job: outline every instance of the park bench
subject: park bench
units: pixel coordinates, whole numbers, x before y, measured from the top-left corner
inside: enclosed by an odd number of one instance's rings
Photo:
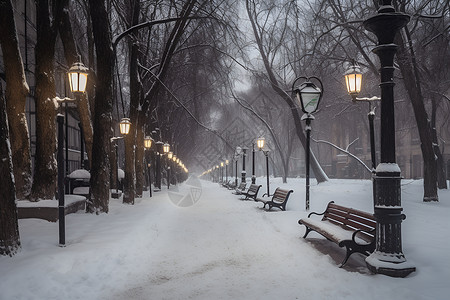
[[[274,193],[271,199],[272,200],[265,200],[260,198],[256,198],[255,201],[259,202],[263,202],[264,204],[263,208],[265,208],[267,204],[269,206],[268,210],[269,210],[273,207],[277,207],[284,211],[286,210],[286,205],[290,195],[293,191],[294,190],[286,190],[278,188],[277,188]]]
[[[237,187],[233,193],[237,195],[239,195],[243,194],[246,188],[246,184],[247,185],[245,182],[241,182],[241,184]]]
[[[229,181],[222,183],[222,186],[226,188],[229,188],[230,187],[232,183],[230,179]]]
[[[226,187],[230,190],[233,190],[237,188],[237,184],[233,181],[231,181],[229,185]]]
[[[241,198],[241,200],[245,200],[252,199],[256,201],[256,198],[260,188],[261,188],[261,185],[251,184],[248,190],[247,191],[242,193],[243,196],[246,196],[243,198]]]
[[[330,241],[334,242],[341,247],[346,247],[346,255],[340,266],[341,267],[346,263],[351,254],[356,253],[361,253],[367,256],[375,250],[375,238],[376,222],[373,214],[335,204],[331,201],[324,212],[320,214],[313,212],[309,213],[308,218],[298,220],[298,223],[306,227],[304,238],[312,231],[316,231]],[[321,220],[310,218],[311,215],[323,215]]]

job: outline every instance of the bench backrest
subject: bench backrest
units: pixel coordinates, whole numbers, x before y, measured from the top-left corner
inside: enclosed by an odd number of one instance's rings
[[[261,186],[262,185],[251,184],[248,190],[248,193],[257,193],[259,189]]]
[[[323,220],[327,220],[348,230],[364,230],[365,232],[361,232],[358,236],[359,237],[369,242],[370,242],[374,239],[375,235],[376,222],[373,214],[335,204],[331,201],[328,205],[326,210],[324,214]],[[370,231],[373,231],[370,233],[366,233]]]
[[[292,191],[294,190],[285,190],[278,188],[277,188],[274,193],[272,199],[273,203],[274,202],[282,203],[287,201],[289,197],[290,193],[294,192]]]

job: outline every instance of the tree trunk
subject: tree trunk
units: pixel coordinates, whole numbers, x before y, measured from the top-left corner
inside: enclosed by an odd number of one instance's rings
[[[411,101],[419,133],[424,167],[424,192],[423,201],[438,201],[437,186],[437,166],[433,149],[432,133],[427,113],[425,108],[423,95],[421,90],[421,86],[413,46],[410,37],[408,29],[405,28],[407,39],[405,42],[403,35],[397,35],[401,42],[396,42],[399,46],[397,55],[401,73],[404,79],[404,83],[408,94]]]
[[[143,120],[145,119],[138,117],[138,126],[136,138],[136,144],[135,159],[136,181],[136,198],[142,198],[144,185],[145,185],[145,167],[144,156],[145,152],[144,143],[144,127]]]
[[[17,36],[12,5],[9,0],[2,0],[0,3],[0,41],[3,57],[6,79],[6,106],[10,132],[12,157],[14,168],[14,173],[16,189],[16,195],[19,199],[23,199],[29,195],[31,188],[31,161],[30,142],[26,116],[25,111],[26,97],[29,90],[26,80]]]
[[[35,164],[32,191],[29,199],[36,202],[40,199],[52,199],[55,197],[57,177],[56,148],[56,120],[57,104],[55,100],[54,58],[55,48],[56,33],[51,24],[50,17],[48,0],[40,0],[36,2],[37,6],[37,40],[35,52],[36,58],[36,68],[35,72],[36,82],[36,141]]]
[[[90,187],[90,200],[87,206],[87,212],[107,213],[109,209],[110,167],[110,160],[109,156],[111,144],[110,139],[112,135],[112,101],[113,97],[112,88],[114,65],[115,62],[108,16],[105,6],[105,0],[89,0],[90,13],[92,21],[94,41],[96,46],[97,64],[97,78],[95,94],[95,112],[93,128],[92,165],[91,171]]]
[[[3,90],[0,84],[0,177],[2,180],[0,187],[0,255],[4,255],[13,256],[20,248],[20,240],[18,224],[18,219],[15,195],[14,179],[11,152],[9,145],[9,132],[6,111],[6,103],[3,94]],[[12,4],[8,1],[0,0],[0,10],[5,12],[5,4],[9,9]],[[13,12],[11,8],[11,17]]]
[[[436,118],[437,106],[435,97],[433,96],[431,100],[432,104],[431,122],[431,126],[433,145],[433,149],[435,153],[436,157],[437,171],[437,184],[439,189],[447,189],[447,182],[446,178],[444,160],[441,152],[439,146],[439,142],[437,137],[436,124]]]
[[[139,48],[136,39],[137,33],[130,38],[129,46],[130,56],[130,113],[129,117],[131,122],[130,131],[125,138],[125,183],[124,188],[123,203],[134,204],[136,183],[135,156],[136,142],[138,123],[138,109],[140,105],[140,89],[138,69]],[[132,10],[130,7],[131,13],[131,26],[138,24],[139,20],[139,10],[140,6],[139,0],[134,0]]]

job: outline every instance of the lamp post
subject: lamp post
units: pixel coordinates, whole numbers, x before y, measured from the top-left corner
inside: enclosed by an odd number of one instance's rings
[[[111,194],[111,197],[116,199],[120,197],[119,190],[119,168],[118,149],[118,145],[117,141],[120,139],[123,139],[124,136],[128,134],[130,129],[131,123],[129,119],[130,118],[122,118],[120,122],[119,123],[119,130],[121,134],[121,136],[111,138],[111,142],[114,142],[115,155],[116,159],[115,171],[116,175],[116,192]]]
[[[224,173],[223,175],[224,166],[224,162],[222,162],[220,163],[221,169],[221,183],[225,182],[224,181],[224,176],[223,178]]]
[[[156,151],[157,151],[156,155],[155,170],[156,168],[155,177],[155,187],[154,191],[157,192],[161,191],[161,158],[163,150],[163,147],[164,143],[160,141],[159,141],[155,143],[156,145]]]
[[[246,172],[245,165],[246,153],[248,149],[247,147],[242,147],[243,166],[242,168],[241,177],[241,182],[245,183],[246,181]]]
[[[235,185],[237,188],[238,184],[238,179],[237,175],[238,171],[238,160],[239,156],[237,155],[235,155]]]
[[[269,150],[264,150],[265,143],[265,139],[263,137],[259,137],[257,141],[257,146],[260,151],[263,151],[264,154],[266,159],[266,167],[267,183],[266,181],[267,189],[267,193],[262,196],[267,195],[268,197],[272,196],[270,195],[269,184],[269,157],[268,159]]]
[[[168,172],[167,176],[168,186],[168,190],[170,186],[171,168],[171,163],[173,155],[173,153],[174,152],[170,151],[167,153],[167,157],[168,161],[167,160],[168,166]]]
[[[169,175],[170,171],[170,165],[168,165],[168,162],[166,158],[166,162],[167,178],[167,185],[168,189],[170,188],[169,177],[170,179]],[[170,145],[167,143],[166,142],[163,146],[163,148],[164,154],[168,155],[170,151]]]
[[[396,12],[392,4],[392,0],[382,0],[377,15],[365,20],[363,24],[366,29],[377,36],[378,44],[372,51],[379,57],[381,63],[380,74],[381,81],[380,85],[381,93],[381,142],[380,146],[381,162],[377,167],[374,179],[374,214],[377,223],[376,227],[375,250],[366,260],[366,264],[372,272],[395,277],[404,277],[417,270],[412,264],[407,262],[402,250],[401,237],[401,222],[407,217],[402,213],[401,200],[400,169],[396,162],[395,141],[394,89],[394,57],[398,47],[393,43],[396,33],[409,22],[410,17],[405,14]]]
[[[151,171],[150,169],[151,165],[149,156],[147,153],[147,170],[148,176],[149,190],[149,194],[151,198],[152,196],[152,190],[151,175]],[[147,136],[144,139],[144,145],[145,149],[150,151],[152,144],[153,141],[151,137]]]
[[[368,120],[369,120],[370,143],[371,155],[372,169],[372,173],[375,173],[376,163],[375,136],[374,133],[374,127],[375,107],[372,108],[372,102],[377,101],[382,99],[376,96],[369,98],[357,98],[362,86],[362,74],[359,67],[354,64],[347,71],[344,75],[347,89],[348,93],[351,95],[353,103],[360,102],[367,102],[369,106]]]
[[[228,182],[228,168],[229,160],[226,160],[225,163],[225,182]]]
[[[315,77],[308,77],[300,76],[295,79],[292,86],[292,90],[295,95],[295,98],[297,102],[297,106],[299,103],[304,114],[301,119],[306,121],[306,129],[305,127],[306,135],[306,202],[306,209],[308,212],[310,205],[310,191],[309,193],[310,185],[309,175],[310,163],[310,140],[311,122],[314,118],[313,114],[317,109],[321,99],[323,91],[323,87],[322,83],[319,78]],[[310,81],[310,79],[314,79],[320,83],[320,88]],[[296,83],[300,79],[304,80],[302,84],[294,89]]]
[[[255,184],[256,183],[255,166],[255,145],[256,144],[252,143],[252,176],[251,180],[252,184]]]
[[[174,183],[176,186],[177,182],[178,171],[175,164],[177,158],[175,154],[174,153],[172,157],[173,165],[175,165],[174,174],[175,175],[171,175],[174,177]]]

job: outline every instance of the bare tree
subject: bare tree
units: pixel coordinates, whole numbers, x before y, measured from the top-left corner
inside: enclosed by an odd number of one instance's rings
[[[286,93],[286,89],[282,87],[280,80],[281,76],[278,76],[274,71],[274,63],[285,36],[288,20],[287,16],[282,15],[282,11],[290,11],[285,7],[279,8],[274,3],[262,4],[261,14],[263,11],[266,19],[261,19],[260,13],[257,9],[257,5],[256,1],[246,0],[246,8],[252,28],[257,47],[263,63],[267,77],[270,82],[272,88],[288,105],[291,110],[291,112],[297,132],[297,134],[306,152],[311,150],[306,148],[306,138],[304,134],[298,107],[290,95]],[[314,155],[311,155],[311,166],[318,182],[323,182],[328,179],[326,175],[323,171]],[[273,23],[269,24],[271,20],[281,21],[282,25],[280,31],[274,32],[276,27]],[[276,35],[279,40],[273,40]],[[270,15],[271,10],[274,14]]]
[[[95,87],[95,114],[93,120],[93,133],[92,166],[90,184],[90,199],[87,208],[87,212],[103,213],[107,213],[109,209],[110,167],[109,150],[111,145],[110,140],[112,133],[112,89],[114,66],[115,59],[113,50],[109,19],[104,0],[89,0],[90,15],[92,20],[92,24],[97,60],[97,76],[98,80]]]
[[[13,167],[13,155],[10,146],[10,133],[7,114],[8,110],[3,92],[3,87],[0,80],[0,177],[3,179],[0,188],[0,255],[13,255],[20,249],[20,238],[19,234],[15,187]],[[12,97],[8,100],[18,102],[18,108],[23,101],[24,103],[28,87],[25,81],[22,60],[20,54],[12,4],[10,0],[0,0],[0,44],[2,48],[6,77],[1,79],[6,79],[7,85],[7,96]],[[22,114],[19,110],[15,110],[20,121]],[[23,174],[22,177],[31,176],[31,174]],[[28,131],[26,131],[24,138],[28,137]],[[29,145],[24,148],[29,150]],[[14,124],[18,123],[14,120]]]
[[[56,2],[51,7],[48,0],[36,0],[37,18],[37,40],[35,52],[36,60],[36,69],[35,71],[36,81],[36,147],[35,164],[32,189],[31,191],[30,200],[37,201],[40,199],[53,199],[56,191],[56,177],[57,173],[56,158],[56,114],[58,105],[55,100],[56,94],[55,88],[54,67],[55,46],[57,34],[56,26],[59,17],[56,11]]]
[[[20,53],[17,35],[15,27],[14,16],[12,12],[10,1],[2,1],[0,24],[0,42],[2,49],[6,80],[7,84],[6,89],[6,106],[10,131],[12,156],[14,168],[16,195],[19,199],[23,199],[29,195],[31,188],[31,157],[29,136],[25,109],[26,98],[29,89],[25,77],[24,69]]]
[[[11,150],[9,144],[9,132],[6,111],[6,103],[3,94],[3,89],[0,83],[0,175],[2,179],[2,183],[0,186],[0,211],[2,212],[0,215],[0,255],[7,255],[11,256],[15,254],[20,247],[20,238],[19,234],[17,210],[15,192],[13,169],[11,155]],[[4,4],[0,0],[0,7],[3,11],[7,11]]]

